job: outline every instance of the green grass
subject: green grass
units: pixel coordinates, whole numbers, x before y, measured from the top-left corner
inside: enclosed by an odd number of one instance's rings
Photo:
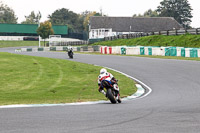
[[[0,48],[7,47],[11,47],[26,46],[39,46],[39,42],[37,41],[0,41]],[[45,43],[41,42],[41,46],[45,45],[43,44]]]
[[[167,46],[184,47],[200,47],[200,35],[193,35],[185,34],[187,35],[171,36],[160,35],[148,36],[139,38],[131,39],[120,39],[112,41],[106,41],[94,43],[93,45],[98,45],[115,46],[124,46],[122,45],[130,46],[134,46],[138,45],[145,46]]]
[[[0,53],[0,85],[0,105],[21,104],[30,104],[53,103],[64,103],[86,101],[94,101],[99,100],[106,99],[102,94],[98,92],[97,79],[101,67],[70,61],[58,59],[54,59],[41,57],[35,57],[22,55],[18,55],[9,53]],[[120,91],[122,97],[130,95],[136,92],[135,83],[130,79],[116,72],[110,71],[119,81]]]

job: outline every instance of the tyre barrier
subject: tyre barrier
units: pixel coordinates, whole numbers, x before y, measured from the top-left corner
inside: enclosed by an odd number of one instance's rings
[[[193,58],[200,57],[200,48],[193,48],[175,47],[153,47],[147,46],[149,47],[139,46],[112,46],[114,47],[106,46],[101,46],[100,49],[100,53],[103,54],[113,54],[130,55],[145,55],[162,56],[169,56],[186,57],[191,57]]]
[[[50,51],[68,51],[68,48],[70,47],[66,46],[56,46],[52,47],[40,47],[30,48],[26,48],[16,49],[15,52],[35,52]],[[69,46],[73,48],[73,51],[86,52],[100,52],[100,46],[87,46],[77,47]]]
[[[81,47],[72,47],[74,51],[85,52],[99,52],[102,54],[109,54],[128,55],[144,55],[163,56],[170,56],[187,57],[194,57],[192,58],[200,57],[200,48],[193,48],[175,47],[156,47],[150,46],[146,47],[142,46],[103,46],[83,46]],[[16,49],[15,52],[32,52],[49,51],[67,51],[69,47],[65,46],[56,46],[52,47],[26,48]]]

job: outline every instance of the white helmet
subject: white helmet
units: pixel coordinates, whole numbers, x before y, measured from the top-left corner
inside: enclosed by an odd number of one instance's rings
[[[103,67],[100,71],[100,75],[101,74],[107,73],[107,70],[104,68]]]

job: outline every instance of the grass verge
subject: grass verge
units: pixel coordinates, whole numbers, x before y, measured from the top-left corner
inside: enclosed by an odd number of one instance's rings
[[[130,46],[134,46],[138,45],[143,46],[166,46],[183,47],[193,47],[197,48],[200,47],[200,35],[193,35],[188,34],[184,35],[172,36],[158,35],[148,36],[139,38],[127,39],[119,39],[111,41],[104,41],[95,43],[92,45],[97,45],[114,46],[125,46],[123,45]]]
[[[23,104],[30,104],[53,103],[67,103],[72,102],[93,101],[106,99],[103,95],[98,92],[97,79],[101,67],[80,63],[65,60],[40,57],[35,57],[22,55],[18,55],[9,53],[0,53],[0,85],[0,105]],[[121,74],[111,71],[110,72],[119,80],[120,92],[122,97],[130,95],[136,92],[135,82]]]
[[[38,46],[39,44],[39,42],[37,41],[0,41],[0,48],[7,47],[12,47],[27,46]],[[43,44],[45,43],[41,42],[41,46],[45,45]]]

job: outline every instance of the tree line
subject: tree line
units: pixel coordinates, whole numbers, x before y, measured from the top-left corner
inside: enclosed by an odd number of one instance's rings
[[[92,16],[102,16],[102,14],[95,11],[85,11],[79,14],[76,13],[65,8],[63,8],[55,11],[51,14],[48,17],[48,21],[51,22],[52,25],[67,25],[69,29],[69,32],[74,32],[78,33],[79,32],[88,31],[89,17]],[[9,7],[1,2],[0,3],[0,23],[11,23],[16,24],[18,19],[16,15],[15,14],[14,10]],[[39,12],[40,13],[36,13],[33,11],[27,16],[25,16],[25,20],[20,23],[23,24],[38,24],[42,16],[43,15]]]
[[[165,0],[161,1],[159,6],[154,10],[150,9],[146,11],[142,14],[134,14],[133,17],[172,17],[180,24],[185,28],[191,28],[190,23],[192,22],[191,20],[193,16],[192,13],[191,13],[193,9],[191,7],[190,2],[189,4],[188,0]]]
[[[191,11],[194,9],[192,9],[190,4],[189,4],[188,0],[162,0],[156,10],[154,10],[150,9],[145,12],[142,14],[134,14],[133,17],[174,17],[174,19],[186,28],[190,28],[191,18],[193,17]],[[102,13],[100,13],[93,11],[85,11],[79,14],[76,13],[65,8],[63,8],[55,11],[51,14],[48,17],[48,21],[53,25],[67,25],[69,29],[69,32],[76,32],[76,33],[85,31],[88,32],[88,28],[89,18],[91,16],[102,16]],[[17,23],[18,18],[15,14],[14,10],[9,7],[1,2],[0,3],[0,23]],[[37,24],[41,18],[42,16],[40,12],[36,14],[33,10],[28,16],[25,16],[25,21],[21,22],[23,24]]]

